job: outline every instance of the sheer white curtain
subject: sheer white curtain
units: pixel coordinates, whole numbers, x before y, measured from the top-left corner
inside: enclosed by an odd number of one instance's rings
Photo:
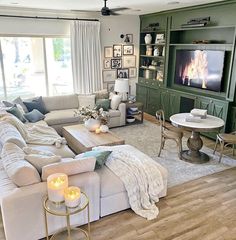
[[[100,29],[100,22],[94,21],[73,21],[71,25],[71,48],[73,76],[74,86],[74,91],[77,93],[87,94],[101,89],[102,86],[101,58]]]

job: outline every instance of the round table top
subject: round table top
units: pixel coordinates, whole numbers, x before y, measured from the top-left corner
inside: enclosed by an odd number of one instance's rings
[[[182,127],[189,130],[193,130],[201,132],[205,131],[206,132],[217,130],[223,127],[225,123],[222,119],[211,115],[207,115],[206,119],[200,119],[199,122],[189,122],[185,121],[186,117],[190,117],[190,113],[180,113],[178,114],[172,115],[170,118],[170,122],[171,120],[172,124],[178,127]]]
[[[72,208],[66,207],[65,203],[58,203],[58,204],[53,202],[48,199],[48,197],[47,195],[44,201],[44,208],[47,212],[57,216],[63,216],[72,215],[78,213],[82,211],[88,206],[89,202],[89,200],[87,196],[84,192],[81,191],[81,193],[80,204],[76,207]]]

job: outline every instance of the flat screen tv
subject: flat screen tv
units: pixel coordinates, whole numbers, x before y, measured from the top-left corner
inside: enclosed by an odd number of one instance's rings
[[[176,53],[175,79],[174,82],[178,84],[198,88],[219,92],[221,91],[223,70],[224,64],[225,51],[213,50],[177,50]]]

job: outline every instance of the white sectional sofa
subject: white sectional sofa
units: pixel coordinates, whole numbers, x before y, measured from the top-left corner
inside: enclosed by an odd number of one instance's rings
[[[42,181],[41,182],[22,187],[17,187],[8,176],[0,159],[0,196],[2,217],[6,238],[6,240],[15,240],[19,239],[30,240],[37,240],[45,237],[44,217],[42,203],[47,191],[47,183]],[[86,192],[90,200],[90,221],[95,221],[102,217],[125,209],[130,208],[126,190],[122,181],[111,171],[105,166],[101,169],[90,172],[80,173],[69,177],[69,185],[78,186]],[[40,145],[31,144],[30,147],[40,150],[47,150],[66,158],[74,157],[75,155],[66,144],[59,149],[54,146]],[[66,225],[65,219],[61,217],[49,216],[49,232],[53,233]],[[87,216],[85,211],[79,215],[73,215],[71,222],[74,225],[84,225],[87,221]],[[163,197],[166,195],[167,187],[167,170],[160,165],[158,165],[164,181],[164,188],[159,197]],[[61,112],[63,116],[67,117],[63,109],[56,109]],[[51,99],[46,99],[45,102],[48,108]],[[56,128],[60,126],[60,124],[50,124]],[[1,139],[1,133],[0,135],[0,144],[3,145],[4,143]],[[36,124],[47,124],[43,121]],[[137,151],[137,155],[142,154],[138,149]],[[50,112],[46,119],[50,119]],[[14,142],[14,137],[9,140]],[[51,114],[53,114],[52,106],[51,109]],[[3,124],[0,123],[0,129]]]

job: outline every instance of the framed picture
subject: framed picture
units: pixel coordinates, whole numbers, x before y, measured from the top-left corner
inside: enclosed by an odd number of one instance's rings
[[[113,57],[121,57],[122,55],[122,45],[113,45]]]
[[[126,37],[125,38],[127,43],[133,43],[133,34],[126,34]]]
[[[105,59],[104,62],[104,69],[110,69],[111,67],[111,60],[109,59]]]
[[[121,69],[117,69],[117,78],[129,78],[129,69],[128,68],[125,68]]]
[[[123,55],[133,55],[134,53],[134,45],[123,45]]]
[[[156,34],[155,43],[164,43],[165,41],[164,37],[164,33],[160,34]]]
[[[107,84],[107,88],[108,92],[113,92],[114,90],[115,82],[112,82]]]
[[[129,68],[129,78],[135,78],[136,76],[136,68]]]
[[[114,70],[103,70],[103,81],[105,82],[109,82],[113,81],[117,78],[116,71]]]
[[[123,59],[123,68],[131,68],[136,67],[136,57],[134,56],[124,56]]]
[[[104,57],[107,58],[112,58],[113,56],[113,47],[111,46],[108,46],[104,47]]]
[[[122,60],[120,59],[111,59],[111,69],[115,69],[123,67],[122,66]]]

